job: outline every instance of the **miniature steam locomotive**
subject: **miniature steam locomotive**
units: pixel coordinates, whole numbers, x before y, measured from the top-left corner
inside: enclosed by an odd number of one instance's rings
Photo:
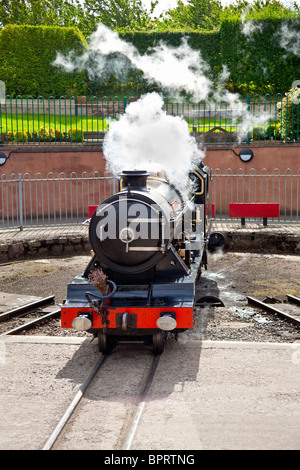
[[[122,171],[119,181],[119,191],[99,205],[91,218],[89,226],[89,237],[93,255],[85,271],[68,284],[67,297],[61,308],[61,327],[89,331],[98,337],[99,350],[104,353],[109,353],[119,340],[151,340],[154,354],[160,354],[163,350],[168,332],[178,333],[193,327],[193,310],[195,298],[195,284],[201,272],[201,267],[207,263],[208,221],[208,196],[209,170],[201,165],[189,173],[190,189],[190,203],[186,204],[178,190],[164,179],[151,176],[145,171]],[[104,288],[102,292],[90,282],[91,276],[98,272],[104,282]]]

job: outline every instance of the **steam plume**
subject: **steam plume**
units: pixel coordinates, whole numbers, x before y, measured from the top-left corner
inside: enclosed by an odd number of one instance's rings
[[[300,32],[293,28],[287,24],[283,24],[280,29],[279,34],[279,43],[280,47],[286,50],[288,54],[292,54],[298,57],[300,57]]]
[[[190,134],[187,123],[183,119],[169,115],[163,109],[163,99],[158,93],[152,93],[129,105],[125,114],[116,121],[111,121],[109,130],[104,139],[104,152],[109,169],[115,174],[123,170],[142,169],[157,171],[163,170],[171,182],[184,193],[186,187],[188,171],[193,163],[202,159],[204,155],[198,148],[195,139]],[[54,64],[70,72],[85,69],[91,78],[100,77],[110,72],[119,78],[126,79],[129,70],[136,68],[142,70],[147,81],[158,83],[163,88],[175,92],[183,89],[191,94],[194,102],[198,102],[213,94],[213,85],[207,77],[208,67],[202,58],[200,52],[192,49],[184,38],[178,48],[171,48],[161,42],[147,53],[143,55],[132,45],[121,39],[117,33],[100,24],[90,40],[89,49],[79,57],[71,52],[67,55],[58,54]],[[257,124],[257,116],[251,115],[247,106],[241,102],[239,95],[230,93],[224,88],[224,83],[228,76],[228,69],[224,68],[220,77],[218,90],[214,92],[214,98],[227,103],[226,110],[231,110],[233,118],[240,120],[240,139],[248,132],[249,126]],[[259,116],[259,123],[264,124],[271,116]]]
[[[193,163],[197,163],[202,159],[203,155],[189,131],[187,122],[179,117],[168,115],[163,109],[163,99],[158,93],[151,93],[144,96],[139,100],[128,105],[126,112],[118,121],[111,121],[109,131],[104,138],[104,152],[108,166],[114,175],[124,170],[143,169],[150,171],[163,171],[167,177],[181,192],[185,196],[188,181],[187,174]]]
[[[176,91],[181,88],[190,93],[196,101],[206,98],[211,90],[211,81],[203,74],[209,70],[199,51],[192,50],[185,39],[178,48],[170,48],[161,42],[157,47],[151,49],[147,54],[141,55],[134,46],[121,39],[117,33],[112,31],[100,23],[98,28],[91,36],[88,50],[79,57],[72,52],[67,55],[58,53],[53,65],[62,67],[68,72],[85,69],[91,78],[100,77],[105,73],[113,73],[118,77],[125,76],[131,68],[137,68],[143,71],[145,78],[152,82],[159,83],[161,87]]]

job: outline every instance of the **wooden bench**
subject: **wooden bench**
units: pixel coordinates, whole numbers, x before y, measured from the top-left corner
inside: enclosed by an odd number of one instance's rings
[[[267,227],[267,219],[271,217],[274,218],[279,218],[279,204],[275,203],[229,203],[229,217],[234,218],[241,218],[241,225],[245,226],[245,218],[263,218],[263,225]]]

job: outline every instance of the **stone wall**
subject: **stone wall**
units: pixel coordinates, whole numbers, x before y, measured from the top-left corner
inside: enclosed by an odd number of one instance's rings
[[[78,226],[78,228],[68,227],[57,229],[28,229],[25,231],[2,232],[0,236],[0,262],[10,261],[18,259],[45,258],[61,256],[69,256],[79,254],[90,254],[91,247],[89,240],[87,227]]]

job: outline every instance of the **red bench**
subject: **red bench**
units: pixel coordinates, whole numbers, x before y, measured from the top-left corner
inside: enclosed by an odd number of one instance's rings
[[[98,206],[96,205],[91,205],[93,206],[88,206],[89,212],[89,217],[90,219],[93,215]]]
[[[263,225],[267,227],[267,219],[271,217],[274,218],[279,218],[279,204],[273,203],[229,203],[229,217],[236,218],[241,218],[241,225],[245,225],[245,218],[263,218]]]

